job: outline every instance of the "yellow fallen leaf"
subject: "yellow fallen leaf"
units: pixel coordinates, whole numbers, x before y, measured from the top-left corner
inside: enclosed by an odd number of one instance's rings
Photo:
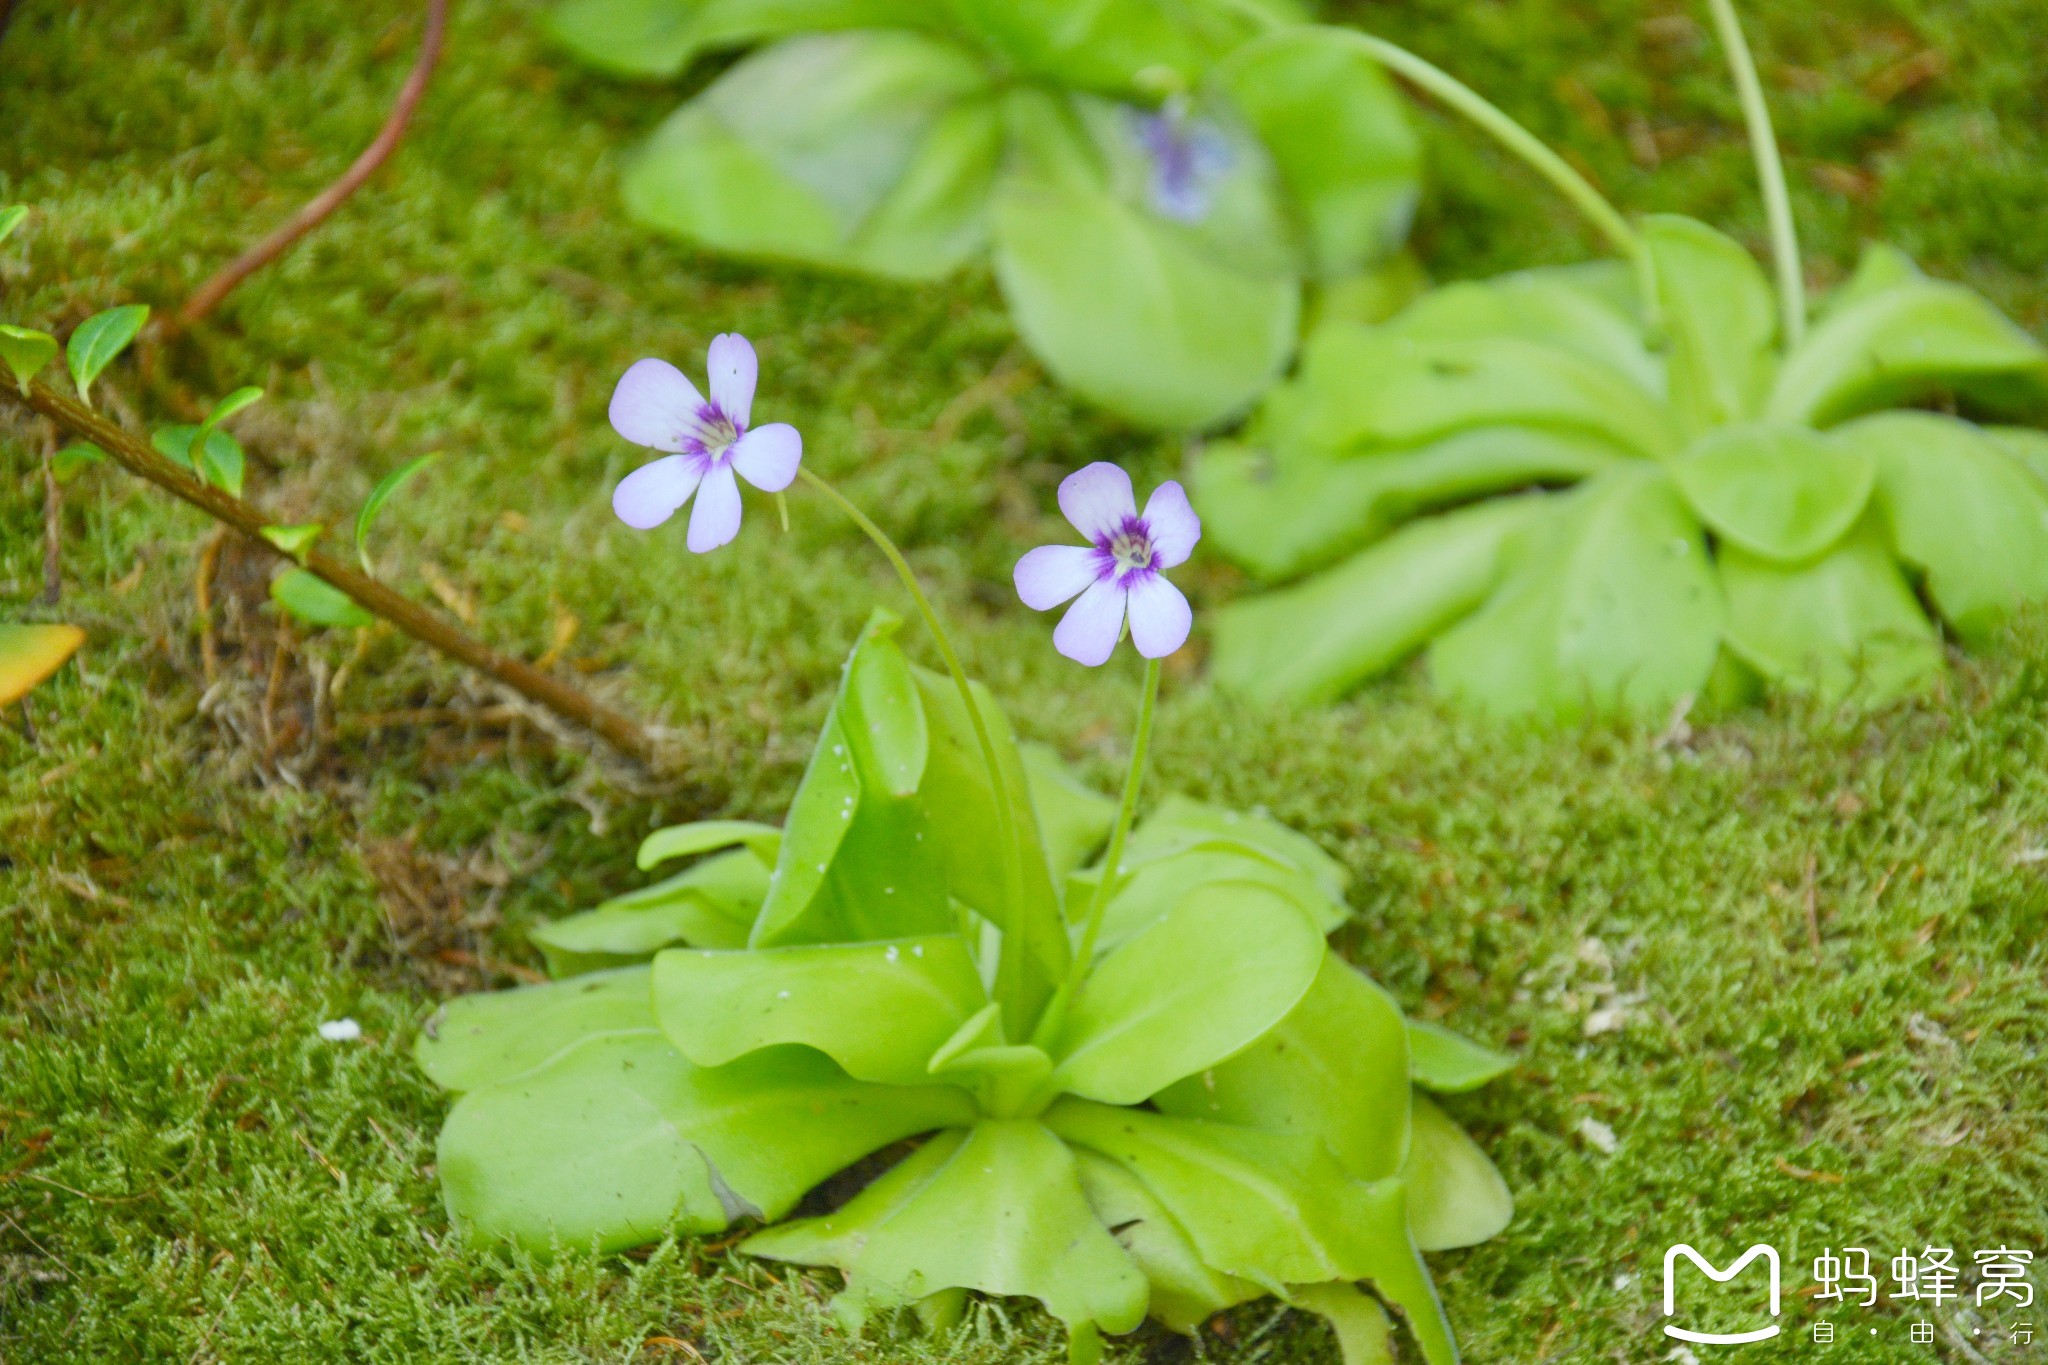
[[[0,706],[18,699],[52,674],[82,646],[86,638],[85,631],[73,625],[36,625],[0,624]]]

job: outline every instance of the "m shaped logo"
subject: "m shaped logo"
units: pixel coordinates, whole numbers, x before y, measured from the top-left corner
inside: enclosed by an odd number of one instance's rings
[[[1711,1279],[1721,1283],[1730,1281],[1753,1261],[1761,1258],[1766,1261],[1769,1273],[1769,1313],[1774,1319],[1780,1314],[1780,1261],[1775,1248],[1765,1244],[1753,1245],[1724,1270],[1717,1268],[1690,1245],[1680,1244],[1668,1248],[1663,1262],[1663,1310],[1667,1318],[1675,1315],[1674,1267],[1681,1256],[1688,1259]],[[1667,1324],[1663,1329],[1665,1335],[1688,1342],[1704,1344],[1739,1344],[1766,1340],[1779,1334],[1781,1327],[1774,1323],[1766,1327],[1746,1332],[1728,1333],[1698,1332]]]

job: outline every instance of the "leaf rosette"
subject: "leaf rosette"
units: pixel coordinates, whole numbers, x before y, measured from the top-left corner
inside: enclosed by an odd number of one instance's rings
[[[536,932],[556,982],[449,1002],[418,1041],[419,1064],[457,1097],[439,1140],[439,1167],[451,1216],[472,1234],[543,1251],[563,1245],[614,1249],[758,1219],[744,1251],[845,1273],[836,1311],[850,1324],[907,1305],[944,1322],[966,1291],[1033,1297],[1067,1325],[1075,1360],[1150,1316],[1186,1332],[1221,1308],[1269,1293],[1332,1318],[1356,1360],[1382,1359],[1391,1304],[1433,1365],[1457,1359],[1420,1252],[1482,1241],[1504,1226],[1512,1207],[1502,1179],[1472,1141],[1413,1087],[1463,1091],[1498,1074],[1507,1060],[1438,1028],[1408,1023],[1386,993],[1327,949],[1323,936],[1344,919],[1344,871],[1311,841],[1268,820],[1176,798],[1162,802],[1130,837],[1090,964],[1067,995],[1074,908],[1089,902],[1107,869],[1090,862],[1111,826],[1114,804],[1072,778],[1049,751],[1016,743],[987,694],[977,689],[1016,808],[1024,895],[1009,902],[992,790],[957,692],[902,654],[895,618],[879,612],[856,645],[783,829],[725,820],[650,835],[641,865],[692,858],[683,872]],[[899,1159],[841,1207],[789,1220],[820,1181],[885,1148]]]
[[[1244,409],[1283,367],[1294,348],[1304,283],[1350,279],[1375,266],[1404,239],[1418,191],[1419,142],[1385,73],[1335,30],[1308,25],[1261,31],[1287,8],[1232,0],[1114,0],[1088,5],[982,0],[911,6],[899,0],[565,0],[551,26],[572,51],[618,75],[673,76],[705,49],[761,44],[678,109],[628,164],[622,186],[628,214],[643,224],[729,253],[919,281],[989,258],[1025,342],[1064,385],[1134,420],[1163,427],[1201,427]]]
[[[1536,270],[1437,289],[1380,325],[1332,321],[1310,336],[1298,374],[1270,394],[1245,439],[1199,455],[1191,489],[1213,543],[1269,583],[1302,580],[1217,612],[1214,672],[1231,688],[1275,702],[1325,702],[1421,650],[1439,687],[1483,714],[1556,720],[1619,713],[1659,722],[1686,698],[1740,699],[1766,686],[1873,704],[1928,688],[1943,672],[1942,632],[1979,643],[2021,606],[2048,598],[2048,436],[2025,427],[1973,424],[1955,410],[2008,422],[2048,412],[2048,351],[1971,290],[1924,276],[1899,252],[1877,246],[1821,307],[1803,341],[1784,348],[1765,275],[1741,245],[1692,219],[1653,216],[1641,228],[1661,326],[1654,339],[1628,271],[1618,264]]]

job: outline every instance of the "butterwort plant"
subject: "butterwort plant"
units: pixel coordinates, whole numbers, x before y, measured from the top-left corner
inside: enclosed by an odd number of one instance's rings
[[[1393,1310],[1430,1365],[1458,1359],[1422,1253],[1491,1237],[1512,1211],[1505,1184],[1473,1142],[1415,1086],[1457,1092],[1490,1080],[1508,1060],[1433,1025],[1407,1020],[1390,996],[1328,949],[1324,936],[1346,919],[1346,871],[1310,839],[1269,819],[1168,795],[1138,819],[1162,658],[1185,642],[1191,613],[1164,575],[1192,551],[1201,526],[1176,485],[1162,485],[1139,512],[1124,471],[1096,463],[1063,483],[1060,502],[1088,544],[1036,549],[1017,566],[1019,593],[1036,608],[1078,598],[1055,637],[1067,655],[1106,665],[1125,633],[1146,661],[1144,694],[1120,801],[1090,790],[1046,747],[1019,742],[987,688],[969,680],[932,604],[887,533],[803,463],[794,432],[751,453],[752,349],[730,336],[715,342],[709,400],[647,361],[629,371],[612,410],[621,433],[666,454],[618,488],[621,517],[652,528],[694,496],[689,544],[729,535],[739,513],[704,512],[705,487],[723,470],[772,489],[800,480],[851,516],[897,570],[946,668],[933,673],[909,658],[897,616],[878,608],[857,640],[784,823],[715,820],[657,830],[638,850],[642,870],[688,859],[672,876],[534,931],[553,982],[449,1001],[422,1030],[415,1054],[428,1075],[455,1094],[437,1157],[449,1214],[471,1236],[535,1250],[612,1249],[744,1225],[744,1253],[840,1273],[834,1312],[848,1329],[907,1306],[937,1330],[959,1320],[968,1293],[1030,1297],[1065,1324],[1074,1362],[1150,1317],[1186,1333],[1226,1306],[1271,1294],[1332,1319],[1353,1365],[1386,1359]],[[829,1177],[885,1148],[896,1159],[837,1208],[812,1192]]]

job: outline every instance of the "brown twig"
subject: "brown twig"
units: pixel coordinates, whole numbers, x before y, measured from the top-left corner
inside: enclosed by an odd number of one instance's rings
[[[219,657],[212,619],[211,586],[220,554],[226,542],[227,531],[225,527],[217,527],[200,552],[195,572],[194,590],[195,608],[199,620],[202,670],[204,681],[210,685],[216,680],[219,667]]]
[[[535,703],[598,735],[621,752],[656,770],[662,766],[659,748],[647,730],[630,718],[599,703],[575,687],[518,659],[499,653],[448,621],[345,563],[311,551],[299,562],[311,573],[410,636],[491,677]],[[93,443],[124,468],[212,516],[270,555],[288,559],[262,536],[262,527],[273,523],[251,504],[207,483],[162,456],[150,444],[38,379],[24,398],[12,385],[0,385],[0,396],[23,403],[78,438]]]
[[[208,315],[246,278],[280,256],[342,204],[392,155],[421,99],[443,48],[448,0],[430,0],[419,56],[378,134],[339,179],[301,208],[294,216],[217,273],[189,297],[172,320],[169,332],[187,330]]]
[[[61,531],[62,506],[60,487],[54,475],[54,440],[45,442],[42,463],[44,487],[44,535],[43,584],[40,601],[44,605],[56,605],[61,597]]]

